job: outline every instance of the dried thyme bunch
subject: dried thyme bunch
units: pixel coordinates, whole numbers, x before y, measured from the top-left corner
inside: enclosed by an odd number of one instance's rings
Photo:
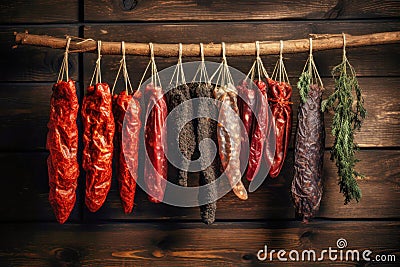
[[[361,198],[361,191],[356,181],[356,177],[364,177],[354,169],[355,165],[359,160],[355,157],[355,152],[358,148],[354,141],[354,131],[360,129],[362,122],[366,115],[366,111],[363,106],[364,102],[354,69],[347,60],[345,48],[345,36],[344,36],[343,59],[341,64],[333,68],[332,72],[335,82],[335,86],[334,93],[322,102],[322,111],[332,108],[334,112],[332,127],[332,134],[335,138],[334,144],[331,151],[331,160],[335,160],[338,169],[340,192],[345,196],[345,204],[349,203],[353,198],[358,202]],[[355,98],[353,95],[353,90],[355,93]]]

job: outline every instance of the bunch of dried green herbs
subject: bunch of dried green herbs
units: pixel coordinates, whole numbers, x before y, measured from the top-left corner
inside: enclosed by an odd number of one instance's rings
[[[355,170],[355,164],[359,161],[354,154],[358,147],[354,140],[354,131],[360,129],[362,122],[366,115],[366,111],[363,105],[364,101],[356,76],[355,70],[350,64],[346,56],[345,45],[344,46],[342,63],[332,69],[332,73],[335,81],[335,88],[333,93],[327,99],[322,102],[322,111],[332,108],[334,113],[332,125],[332,134],[335,138],[331,153],[331,160],[335,160],[336,165],[338,169],[340,192],[344,194],[346,204],[353,200],[360,201],[362,194],[355,178],[364,176]]]

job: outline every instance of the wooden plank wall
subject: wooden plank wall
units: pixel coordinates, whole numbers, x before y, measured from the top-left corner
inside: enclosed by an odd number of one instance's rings
[[[294,220],[289,192],[293,171],[292,141],[291,150],[281,175],[276,180],[267,179],[259,190],[251,194],[248,201],[238,201],[231,192],[218,202],[217,221],[212,227],[200,224],[198,208],[176,208],[162,204],[156,205],[148,202],[144,193],[138,189],[134,214],[123,215],[115,182],[103,208],[97,213],[90,213],[83,205],[84,179],[81,175],[77,204],[67,224],[61,226],[56,223],[47,199],[48,192],[45,144],[51,86],[57,77],[63,51],[23,46],[14,49],[13,32],[28,30],[32,33],[45,34],[62,37],[66,34],[86,38],[143,42],[234,42],[304,38],[310,33],[341,33],[360,34],[400,30],[400,2],[385,0],[260,1],[181,0],[175,1],[159,0],[137,1],[103,0],[17,1],[5,0],[0,3],[0,119],[0,165],[3,183],[0,189],[0,266],[188,266],[259,266],[256,254],[265,244],[274,249],[322,249],[334,247],[338,238],[346,238],[351,249],[371,249],[375,253],[396,255],[398,263],[388,263],[381,266],[398,266],[400,259],[399,213],[400,209],[400,88],[400,48],[399,44],[352,49],[348,49],[348,57],[356,69],[364,93],[368,115],[362,130],[355,137],[361,148],[357,156],[362,160],[356,167],[367,177],[359,182],[363,193],[363,201],[345,206],[337,185],[336,167],[329,160],[329,149],[333,139],[328,135],[324,169],[325,189],[318,218],[306,225]],[[78,83],[78,93],[80,101],[93,70],[95,54],[70,56],[70,74]],[[340,61],[341,50],[333,50],[315,53],[315,59],[329,94],[334,86],[329,71]],[[285,55],[291,83],[296,84],[307,54]],[[112,84],[118,65],[119,56],[105,56],[102,67],[104,80]],[[136,85],[147,63],[148,57],[127,57],[131,75]],[[230,65],[246,73],[252,62],[252,57],[228,58]],[[156,60],[160,69],[175,64],[176,58],[160,59]],[[335,262],[337,266],[369,266],[369,262]],[[270,73],[277,57],[273,55],[263,58]],[[294,91],[294,110],[298,109],[299,95]],[[326,122],[328,133],[332,115],[327,113]],[[314,265],[316,266],[332,264],[329,260]],[[274,260],[275,265],[288,265]],[[304,266],[304,262],[292,266]]]

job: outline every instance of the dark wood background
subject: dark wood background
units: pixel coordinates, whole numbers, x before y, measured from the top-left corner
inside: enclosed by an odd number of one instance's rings
[[[176,1],[146,0],[61,0],[57,1],[43,0],[21,1],[2,0],[0,4],[0,119],[0,167],[2,171],[0,193],[0,266],[259,266],[256,254],[266,243],[270,249],[323,249],[335,246],[338,238],[346,238],[350,249],[371,249],[377,254],[396,254],[398,266],[400,259],[400,205],[400,48],[399,44],[348,49],[348,57],[356,69],[365,98],[368,115],[362,130],[355,138],[360,145],[358,169],[367,176],[359,181],[363,194],[363,201],[345,206],[337,184],[336,167],[329,160],[329,149],[333,138],[328,137],[324,168],[325,190],[319,214],[314,221],[306,225],[294,220],[289,188],[293,174],[293,156],[291,150],[281,175],[275,180],[267,179],[259,190],[251,194],[248,201],[238,201],[231,192],[218,202],[217,221],[212,227],[200,223],[198,208],[177,208],[149,203],[142,191],[138,190],[134,214],[123,215],[115,183],[103,208],[95,214],[88,212],[83,203],[84,178],[81,174],[77,203],[66,225],[57,225],[48,202],[48,183],[45,144],[51,87],[56,79],[64,51],[24,46],[13,49],[14,41],[13,32],[28,30],[32,33],[63,37],[65,34],[102,40],[175,43],[200,42],[234,42],[304,38],[310,33],[341,33],[360,34],[400,30],[400,1],[382,0],[260,1],[180,0]],[[70,56],[70,75],[78,81],[80,100],[93,70],[95,54]],[[314,53],[329,94],[334,89],[329,70],[340,61],[341,50]],[[292,83],[296,83],[307,54],[285,55],[288,72]],[[149,58],[143,57],[127,57],[132,79],[137,83]],[[102,67],[104,80],[111,83],[116,73],[119,56],[105,56]],[[252,57],[229,58],[229,64],[247,73],[253,61]],[[370,266],[367,262],[336,262],[335,266]],[[175,64],[176,59],[158,59],[159,69]],[[262,58],[270,71],[276,60],[276,55]],[[295,89],[294,99],[296,111],[299,98]],[[331,117],[328,113],[326,120],[328,132]],[[327,260],[315,266],[333,264]],[[275,260],[274,265],[288,265]],[[397,266],[392,263],[378,266]]]

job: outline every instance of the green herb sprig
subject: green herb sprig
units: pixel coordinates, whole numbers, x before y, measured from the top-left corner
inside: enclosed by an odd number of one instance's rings
[[[366,111],[364,107],[364,100],[362,96],[361,89],[357,80],[355,71],[347,59],[344,48],[342,63],[332,69],[332,73],[335,83],[334,93],[322,102],[322,111],[332,108],[334,112],[332,127],[332,134],[335,138],[331,153],[331,160],[335,160],[336,165],[338,169],[340,191],[345,197],[345,204],[349,203],[354,198],[357,202],[361,199],[362,194],[356,180],[357,177],[365,177],[355,170],[355,164],[359,161],[355,156],[355,151],[359,148],[354,141],[354,131],[360,129],[362,122],[366,115]],[[355,99],[353,95],[353,90],[355,93]],[[352,106],[355,101],[355,107]]]
[[[311,76],[309,72],[304,70],[299,78],[297,85],[299,91],[301,102],[304,103],[307,101],[309,90],[311,83]]]

